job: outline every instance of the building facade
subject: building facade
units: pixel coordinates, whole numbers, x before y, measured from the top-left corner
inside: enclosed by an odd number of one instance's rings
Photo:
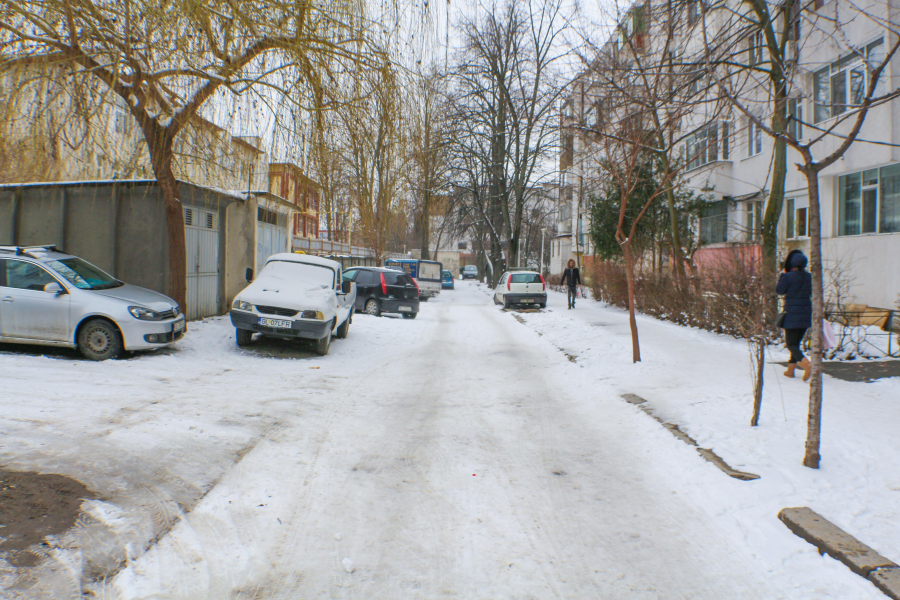
[[[715,104],[710,98],[721,95],[723,85],[699,68],[694,85],[696,102],[681,113],[677,136],[683,163],[678,178],[679,185],[706,200],[692,224],[696,249],[689,253],[693,268],[700,270],[722,263],[739,247],[743,256],[759,252],[760,230],[771,188],[774,141],[747,114],[770,124],[773,110],[765,80],[744,80],[730,89],[740,89],[741,111],[735,102]],[[827,277],[844,277],[850,296],[847,301],[883,308],[897,307],[900,286],[900,188],[900,98],[871,108],[856,141],[841,158],[819,173],[823,265]],[[900,7],[890,2],[872,3],[863,13],[833,0],[799,4],[789,25],[787,51],[791,73],[787,104],[789,133],[805,144],[814,142],[810,152],[819,160],[841,146],[853,123],[854,117],[867,93],[879,95],[900,87],[900,54],[894,56],[875,83],[870,77],[888,49],[897,42],[896,23],[900,22]],[[590,255],[590,211],[585,199],[592,188],[603,183],[593,176],[605,156],[597,141],[606,129],[616,98],[597,85],[597,71],[589,69],[568,88],[560,124],[560,177],[558,189],[558,235],[554,241],[552,271],[558,273],[568,258]],[[733,18],[712,10],[702,19],[695,2],[688,1],[664,23],[647,17],[657,10],[651,5],[635,5],[603,50],[615,45],[619,55],[630,53],[648,57],[656,50],[674,51],[686,63],[704,52],[703,39],[731,39],[734,61],[764,66],[769,57],[756,28],[739,29]],[[779,253],[783,255],[795,247],[809,254],[809,198],[806,178],[795,166],[803,162],[799,153],[788,148],[784,202],[778,226]],[[727,3],[719,6],[736,14],[747,8]]]

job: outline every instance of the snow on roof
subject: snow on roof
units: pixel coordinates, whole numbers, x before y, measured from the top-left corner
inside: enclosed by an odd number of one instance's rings
[[[156,179],[103,179],[99,180],[52,181],[42,182],[28,182],[0,184],[0,189],[15,189],[35,187],[55,187],[124,184],[139,184],[152,185],[158,183]],[[242,200],[247,200],[247,192],[239,192],[216,187],[203,185],[188,181],[177,179],[177,183],[189,185],[195,188],[201,189]]]
[[[309,254],[289,253],[279,253],[269,257],[266,262],[277,261],[281,261],[303,263],[329,267],[336,270],[341,268],[341,263],[336,261]]]

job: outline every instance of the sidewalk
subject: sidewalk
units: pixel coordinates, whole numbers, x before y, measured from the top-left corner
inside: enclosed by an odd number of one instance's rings
[[[900,436],[895,435],[900,421],[900,377],[884,377],[884,372],[896,373],[898,362],[879,361],[829,366],[824,383],[824,403],[820,470],[803,468],[809,386],[799,378],[787,379],[782,374],[789,354],[782,348],[772,348],[766,368],[760,426],[751,428],[752,400],[751,368],[748,345],[741,340],[638,315],[642,362],[633,364],[627,311],[579,298],[575,310],[566,310],[566,295],[549,290],[547,311],[515,315],[524,323],[620,394],[635,394],[645,399],[658,417],[677,425],[702,447],[711,449],[733,467],[761,475],[758,481],[723,483],[722,488],[697,490],[699,503],[704,495],[731,495],[733,515],[747,539],[774,534],[775,529],[785,529],[777,520],[778,511],[787,506],[809,506],[866,543],[885,552],[892,561],[900,562],[900,460]],[[797,544],[796,553],[816,552],[814,548]],[[859,382],[883,377],[869,383]]]

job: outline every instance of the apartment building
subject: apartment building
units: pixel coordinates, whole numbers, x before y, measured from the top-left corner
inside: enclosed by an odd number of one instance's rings
[[[853,302],[886,308],[897,306],[900,284],[900,99],[871,108],[857,140],[843,156],[819,174],[823,267],[847,277]],[[804,143],[822,136],[812,149],[813,157],[821,160],[840,145],[852,126],[852,118],[868,90],[871,71],[896,41],[900,7],[888,2],[869,3],[864,12],[836,1],[820,1],[799,5],[788,36],[792,73],[788,105],[790,132]],[[692,254],[693,267],[702,269],[720,262],[736,249],[753,252],[759,249],[760,226],[770,191],[774,143],[772,139],[731,103],[699,102],[679,120],[682,164],[679,183],[707,200],[693,228],[700,247]],[[601,182],[591,175],[602,155],[591,131],[601,118],[594,114],[616,98],[595,89],[596,73],[588,70],[569,89],[561,125],[559,221],[553,265],[556,272],[569,256],[589,255],[589,243],[577,234],[590,228],[585,192]],[[618,52],[645,52],[674,47],[682,57],[701,56],[711,30],[719,39],[734,38],[735,61],[765,64],[766,53],[757,31],[732,31],[736,22],[709,10],[704,21],[695,2],[689,1],[681,7],[675,28],[647,22],[654,11],[650,5],[640,5],[625,16],[625,24],[607,45],[619,45]],[[795,168],[802,156],[788,149],[784,204],[779,225],[779,245],[782,255],[792,248],[809,249],[809,202],[806,178]],[[772,109],[763,80],[741,83],[741,103],[766,123],[771,119]],[[900,56],[894,56],[876,83],[875,95],[900,87]],[[721,88],[702,72],[697,78],[697,95],[711,99]]]

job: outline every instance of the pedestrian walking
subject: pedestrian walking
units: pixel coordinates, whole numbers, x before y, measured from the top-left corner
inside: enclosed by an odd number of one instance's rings
[[[568,308],[570,309],[574,308],[577,291],[577,285],[581,284],[580,272],[576,265],[574,259],[569,259],[561,280],[561,285],[567,285],[568,295],[567,293],[568,303]]]
[[[776,293],[784,297],[783,310],[779,318],[783,318],[780,327],[784,329],[786,346],[791,354],[785,376],[792,378],[797,367],[804,371],[803,381],[810,379],[811,369],[810,361],[803,355],[800,346],[806,332],[812,325],[812,279],[810,273],[805,270],[809,259],[799,250],[793,250],[787,255],[776,288]]]

